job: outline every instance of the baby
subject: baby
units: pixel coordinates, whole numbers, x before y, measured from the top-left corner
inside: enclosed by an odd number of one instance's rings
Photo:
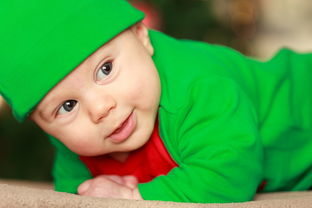
[[[28,117],[40,126],[50,137],[56,148],[54,175],[56,190],[89,196],[186,202],[238,202],[252,200],[257,191],[267,192],[278,191],[307,190],[312,187],[312,96],[310,92],[312,85],[312,54],[298,54],[286,49],[282,50],[268,62],[262,62],[246,57],[228,48],[194,41],[174,39],[160,32],[147,29],[142,22],[143,14],[123,0],[27,1],[15,0],[0,4],[1,27],[6,32],[1,34],[1,52],[0,93],[10,105],[16,118],[21,121]]]

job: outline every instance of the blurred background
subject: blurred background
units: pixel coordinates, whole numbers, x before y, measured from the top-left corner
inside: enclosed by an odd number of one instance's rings
[[[132,0],[131,3],[146,13],[145,23],[150,27],[164,32],[177,38],[200,40],[215,44],[222,44],[233,48],[246,55],[265,60],[272,56],[280,47],[287,47],[301,52],[312,51],[312,0],[198,0]],[[13,118],[8,107],[0,97],[0,179],[20,179],[36,181],[52,181],[51,172],[54,151],[44,133],[37,127],[28,121],[22,124],[17,123]]]

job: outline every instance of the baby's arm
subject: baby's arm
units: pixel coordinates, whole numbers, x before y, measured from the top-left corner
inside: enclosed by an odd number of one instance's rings
[[[50,141],[56,148],[53,171],[54,187],[56,191],[71,193],[77,194],[77,187],[83,182],[87,180],[93,178],[87,167],[83,164],[78,155],[69,150],[67,147],[54,137],[50,136]]]
[[[102,175],[86,181],[78,187],[78,194],[86,196],[109,198],[130,199],[134,199],[138,200],[142,199],[142,198],[138,190],[138,185],[137,187],[138,182],[135,176],[128,176],[106,175]]]
[[[161,133],[169,138],[163,142],[165,142],[169,151],[179,166],[171,170],[167,175],[157,177],[150,182],[137,185],[144,200],[154,200],[186,202],[217,203],[247,201],[252,199],[263,177],[262,166],[263,155],[261,141],[259,133],[257,115],[251,102],[247,96],[233,80],[226,78],[216,76],[200,80],[191,88],[189,92],[185,92],[186,101],[180,105],[176,112],[172,112],[172,107],[170,114],[166,114],[166,109],[160,109],[160,115],[163,119],[163,128]]]

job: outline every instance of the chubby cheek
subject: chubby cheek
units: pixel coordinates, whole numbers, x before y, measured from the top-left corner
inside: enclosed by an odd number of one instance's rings
[[[142,110],[151,110],[151,108],[156,108],[154,107],[158,106],[160,93],[159,79],[157,74],[154,76],[154,73],[140,73],[139,71],[137,76],[133,77],[133,79],[128,79],[128,83],[127,86],[125,86],[122,97],[128,102]],[[147,70],[151,70],[149,69],[144,69]]]
[[[89,127],[85,125],[83,125],[78,128],[79,127],[68,127],[59,132],[59,135],[56,136],[66,147],[77,154],[87,156],[93,156],[99,154],[100,149],[100,143],[99,138],[96,133],[97,131],[93,130],[92,127]]]

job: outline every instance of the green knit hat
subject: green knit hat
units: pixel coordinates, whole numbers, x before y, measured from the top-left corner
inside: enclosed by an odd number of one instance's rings
[[[0,5],[0,93],[11,107],[17,120],[23,121],[26,117],[52,88],[91,54],[115,36],[132,25],[144,18],[144,14],[134,8],[125,0],[1,0]]]

